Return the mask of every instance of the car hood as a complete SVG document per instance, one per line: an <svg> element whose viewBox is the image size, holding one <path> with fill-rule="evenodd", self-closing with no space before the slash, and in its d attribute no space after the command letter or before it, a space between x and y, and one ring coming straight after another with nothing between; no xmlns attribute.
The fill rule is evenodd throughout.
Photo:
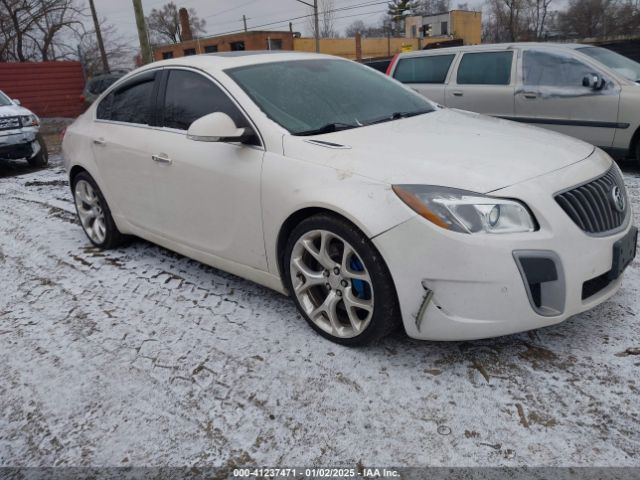
<svg viewBox="0 0 640 480"><path fill-rule="evenodd" d="M14 116L29 115L33 113L26 108L14 104L9 104L11 105L0 106L0 117L10 117Z"/></svg>
<svg viewBox="0 0 640 480"><path fill-rule="evenodd" d="M312 136L284 136L283 146L285 155L335 168L339 179L355 174L390 184L419 184L440 185L485 193L515 184L553 171L585 159L594 151L594 147L586 143L554 132L469 112L447 109L439 109L431 113L399 120L327 134Z"/></svg>

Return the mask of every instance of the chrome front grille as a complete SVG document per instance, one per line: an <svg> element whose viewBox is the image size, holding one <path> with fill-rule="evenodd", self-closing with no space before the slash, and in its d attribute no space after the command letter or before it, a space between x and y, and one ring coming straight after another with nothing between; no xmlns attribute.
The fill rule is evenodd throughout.
<svg viewBox="0 0 640 480"><path fill-rule="evenodd" d="M16 129L21 128L20 119L20 117L0 117L0 130L5 130Z"/></svg>
<svg viewBox="0 0 640 480"><path fill-rule="evenodd" d="M629 207L623 179L617 167L613 166L603 175L585 184L576 187L562 193L557 194L555 198L558 203L574 222L578 226L583 230L591 234L598 234L607 232L617 229L624 223Z"/></svg>

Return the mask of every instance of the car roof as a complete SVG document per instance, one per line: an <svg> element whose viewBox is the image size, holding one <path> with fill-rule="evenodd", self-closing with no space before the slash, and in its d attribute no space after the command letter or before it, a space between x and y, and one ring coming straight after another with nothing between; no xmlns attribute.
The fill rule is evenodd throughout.
<svg viewBox="0 0 640 480"><path fill-rule="evenodd" d="M257 64L286 61L317 59L329 59L346 60L342 58L329 55L313 53L286 51L240 51L236 52L220 52L194 55L159 61L147 65L142 69L151 68L177 66L189 66L205 70L214 70L219 71L225 69Z"/></svg>
<svg viewBox="0 0 640 480"><path fill-rule="evenodd" d="M574 50L578 48L592 46L587 44L574 43L528 42L511 42L509 43L485 44L477 45L459 46L434 49L429 49L402 53L397 56L404 58L408 57L447 53L482 51L491 50L491 51L500 50L505 50L523 47L537 47L567 49Z"/></svg>

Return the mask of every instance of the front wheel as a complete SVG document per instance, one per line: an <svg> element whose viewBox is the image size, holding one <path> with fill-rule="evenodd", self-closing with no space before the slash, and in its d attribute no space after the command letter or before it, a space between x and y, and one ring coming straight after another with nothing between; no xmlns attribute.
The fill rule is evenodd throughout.
<svg viewBox="0 0 640 480"><path fill-rule="evenodd" d="M341 219L329 215L321 214L306 219L295 228L290 236L285 254L286 274L289 288L301 313L312 328L323 336L337 343L354 346L371 343L387 335L398 325L399 309L394 284L384 261L371 242L353 225Z"/></svg>
<svg viewBox="0 0 640 480"><path fill-rule="evenodd" d="M39 144L40 148L39 152L34 156L27 160L30 166L35 167L45 167L48 163L48 152L46 144L41 134L38 134L36 138Z"/></svg>

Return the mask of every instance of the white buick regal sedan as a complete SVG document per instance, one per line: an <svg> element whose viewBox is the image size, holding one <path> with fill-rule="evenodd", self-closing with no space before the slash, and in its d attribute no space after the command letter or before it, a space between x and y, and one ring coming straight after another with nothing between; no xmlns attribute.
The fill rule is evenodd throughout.
<svg viewBox="0 0 640 480"><path fill-rule="evenodd" d="M244 52L195 56L153 63L127 75L112 86L66 132L62 148L81 225L94 246L113 248L127 235L133 235L292 296L304 319L321 335L342 344L357 345L379 339L401 323L409 336L420 339L453 340L498 336L554 324L605 301L619 289L622 272L635 256L637 235L620 170L605 153L588 144L556 133L436 105L391 78L351 61L323 55L291 53Z"/></svg>

